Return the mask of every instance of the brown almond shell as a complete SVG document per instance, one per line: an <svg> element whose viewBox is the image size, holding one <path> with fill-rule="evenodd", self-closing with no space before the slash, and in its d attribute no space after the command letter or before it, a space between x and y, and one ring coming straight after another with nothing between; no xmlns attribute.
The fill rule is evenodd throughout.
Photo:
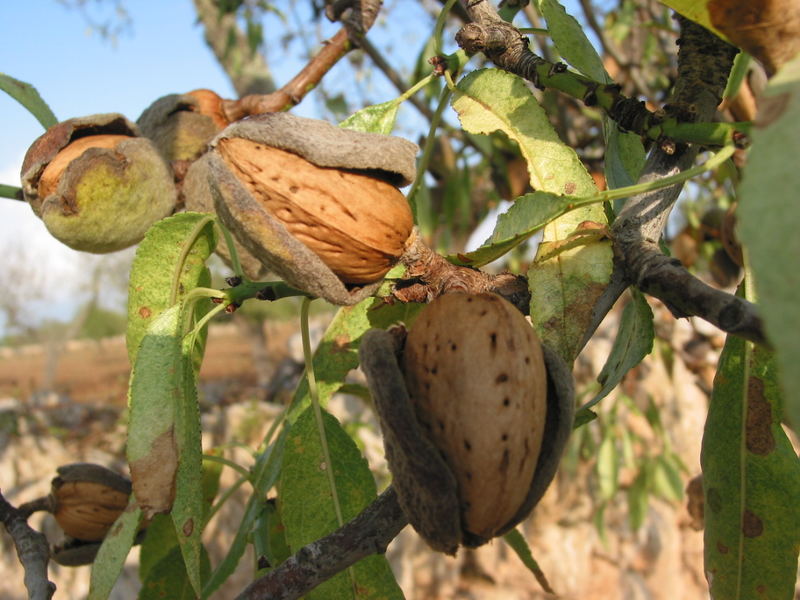
<svg viewBox="0 0 800 600"><path fill-rule="evenodd" d="M400 505L413 527L433 549L454 554L459 544L476 548L490 540L463 530L460 515L460 502L456 479L439 451L428 438L418 421L412 405L397 355L399 344L396 337L382 330L371 330L363 335L359 356L381 425L387 458ZM568 367L555 351L541 344L547 375L547 414L541 448L530 488L524 501L516 513L495 535L503 535L527 517L542 497L554 478L573 426L575 412L573 377Z"/></svg>
<svg viewBox="0 0 800 600"><path fill-rule="evenodd" d="M293 286L338 305L352 305L373 294L379 285L381 274L374 277L377 281L366 283L370 278L369 271L354 283L345 284L323 260L302 241L304 236L319 234L315 239L323 245L330 245L333 253L344 247L352 247L360 257L375 251L350 238L338 239L336 230L322 233L305 228L306 222L296 223L294 235L281 220L268 209L262 199L256 198L246 183L233 172L242 170L227 162L221 153L226 140L243 139L291 153L318 167L327 167L358 173L394 185L404 185L414 179L417 146L403 139L342 129L321 121L306 119L283 113L271 113L245 119L228 126L211 144L214 149L207 159L207 169L216 211L222 221L249 252ZM387 255L384 260L378 250L379 258L389 265L400 257ZM320 215L305 215L309 225Z"/></svg>

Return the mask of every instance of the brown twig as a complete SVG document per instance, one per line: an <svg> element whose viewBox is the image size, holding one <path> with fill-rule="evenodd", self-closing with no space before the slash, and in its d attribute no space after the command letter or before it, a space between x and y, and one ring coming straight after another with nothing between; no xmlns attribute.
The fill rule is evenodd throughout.
<svg viewBox="0 0 800 600"><path fill-rule="evenodd" d="M45 536L31 528L22 513L15 508L0 494L0 520L12 538L14 542L18 557L25 571L24 580L30 600L50 600L56 588L54 584L48 580L47 571L49 556L49 548Z"/></svg>
<svg viewBox="0 0 800 600"><path fill-rule="evenodd" d="M321 583L371 554L383 554L388 545L407 524L407 520L398 503L394 489L390 486L358 516L332 533L303 547L275 569L252 583L238 596L238 600L254 600L258 599L289 600L299 598Z"/></svg>
<svg viewBox="0 0 800 600"><path fill-rule="evenodd" d="M319 82L326 73L352 48L346 29L342 28L334 37L324 43L323 47L295 77L285 85L275 92L265 95L255 94L247 95L237 100L227 100L223 102L223 109L228 120L232 122L251 115L288 110L299 103Z"/></svg>
<svg viewBox="0 0 800 600"><path fill-rule="evenodd" d="M473 268L454 265L428 247L418 235L413 238L401 260L407 267L404 279L397 283L392 296L403 302L428 302L445 293L458 292L478 293L489 292L503 296L525 314L530 312L530 293L526 277L506 272L494 275Z"/></svg>

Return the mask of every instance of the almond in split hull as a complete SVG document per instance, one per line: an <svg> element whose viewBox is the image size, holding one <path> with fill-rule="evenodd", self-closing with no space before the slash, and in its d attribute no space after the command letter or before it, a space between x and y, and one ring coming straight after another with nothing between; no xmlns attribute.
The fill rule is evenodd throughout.
<svg viewBox="0 0 800 600"><path fill-rule="evenodd" d="M539 457L547 411L547 379L540 343L531 326L517 309L499 296L488 294L477 295L454 293L440 297L423 310L408 335L403 356L403 367L407 388L420 425L445 459L458 483L463 529L484 539L492 538L513 519L527 498Z"/></svg>
<svg viewBox="0 0 800 600"><path fill-rule="evenodd" d="M284 225L289 232L312 251L345 283L360 284L378 281L394 265L403 253L413 226L411 211L403 194L388 182L364 174L340 169L319 167L295 154L243 138L224 138L217 143L218 152L234 174L260 204Z"/></svg>

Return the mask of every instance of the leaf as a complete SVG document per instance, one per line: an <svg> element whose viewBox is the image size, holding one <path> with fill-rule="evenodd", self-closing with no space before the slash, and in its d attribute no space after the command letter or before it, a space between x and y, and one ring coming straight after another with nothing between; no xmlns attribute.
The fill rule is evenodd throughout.
<svg viewBox="0 0 800 600"><path fill-rule="evenodd" d="M722 33L713 27L711 21L708 9L709 0L660 0L661 3L671 8L685 17L701 25L722 39L727 39Z"/></svg>
<svg viewBox="0 0 800 600"><path fill-rule="evenodd" d="M796 200L800 182L800 172L792 158L800 153L800 141L796 135L800 114L800 55L782 68L770 81L761 99L757 126L752 133L753 144L739 189L738 231L747 250L759 299L759 311L765 322L767 336L776 349L781 378L786 395L786 413L796 430L800 430L800 370L796 367L800 354L800 303L796 300L800 287L800 272L797 268L797 259L800 255L800 205Z"/></svg>
<svg viewBox="0 0 800 600"><path fill-rule="evenodd" d="M630 486L627 490L628 514L629 523L632 530L637 531L644 522L647 514L648 504L647 476L644 470L641 470Z"/></svg>
<svg viewBox="0 0 800 600"><path fill-rule="evenodd" d="M132 496L130 505L117 520L104 540L97 554L92 567L89 593L86 600L105 600L110 594L121 572L129 552L133 545L141 519L142 513Z"/></svg>
<svg viewBox="0 0 800 600"><path fill-rule="evenodd" d="M182 357L181 372L183 381L180 385L181 397L176 398L175 411L175 432L179 459L175 482L175 496L171 512L173 522L184 561L188 578L198 596L202 589L201 575L203 550L201 536L204 523L204 507L202 453L200 414L197 392L196 377L191 358L193 353L192 342L185 338L182 344Z"/></svg>
<svg viewBox="0 0 800 600"><path fill-rule="evenodd" d="M635 289L631 289L632 298L625 307L622 316L618 333L606 362L598 377L598 382L603 386L596 396L582 407L587 408L592 407L605 397L620 383L627 372L640 363L642 359L650 353L652 349L654 336L653 317L652 311L643 295Z"/></svg>
<svg viewBox="0 0 800 600"><path fill-rule="evenodd" d="M192 288L210 286L210 274L204 263L216 247L217 241L213 226L214 219L206 214L186 212L174 215L158 222L150 228L137 250L129 281L127 345L131 365L135 364L137 350L147 328L163 311L177 302ZM201 316L206 311L198 307L197 315Z"/></svg>
<svg viewBox="0 0 800 600"><path fill-rule="evenodd" d="M190 341L183 336L185 317L182 305L178 304L162 312L150 326L140 344L129 387L130 417L128 433L127 456L130 467L133 490L145 516L171 511L189 576L199 593L200 585L200 536L203 510L200 423Z"/></svg>
<svg viewBox="0 0 800 600"><path fill-rule="evenodd" d="M619 467L618 454L615 437L607 430L601 443L598 451L597 462L597 470L601 496L602 500L608 500L612 498L618 489L618 475Z"/></svg>
<svg viewBox="0 0 800 600"><path fill-rule="evenodd" d="M142 580L142 586L137 600L162 600L167 598L171 600L195 600L197 595L188 577L179 546L173 546L165 556L149 569L147 578ZM207 552L203 549L201 560L201 571L205 577L210 570L210 562Z"/></svg>
<svg viewBox="0 0 800 600"><path fill-rule="evenodd" d="M253 486L254 490L249 500L235 536L226 556L213 572L206 583L202 592L202 598L207 598L219 588L235 570L246 549L253 526L262 512L264 500L268 491L273 487L279 476L282 463L283 450L288 428L284 428L276 440L263 452L259 456L253 469Z"/></svg>
<svg viewBox="0 0 800 600"><path fill-rule="evenodd" d="M46 102L43 100L34 86L28 83L20 81L4 73L0 73L0 89L7 93L29 111L40 123L46 130L58 123L58 120Z"/></svg>
<svg viewBox="0 0 800 600"><path fill-rule="evenodd" d="M596 241L564 252L548 260L534 262L528 271L529 285L531 292L531 315L538 334L544 343L555 349L566 363L571 364L582 346L582 342L592 317L592 312L596 301L607 287L612 271L612 249L609 241ZM568 213L545 228L545 240L540 245L537 255L546 254L555 243L553 239L562 239L567 236L558 231L572 214Z"/></svg>
<svg viewBox="0 0 800 600"><path fill-rule="evenodd" d="M471 73L458 82L458 93L453 95L452 106L457 111L463 128L469 132L487 134L500 130L517 143L528 164L531 185L535 190L549 192L556 195L591 196L597 191L591 178L575 152L559 139L546 114L521 78L497 69L482 69Z"/></svg>
<svg viewBox="0 0 800 600"><path fill-rule="evenodd" d="M255 523L253 534L253 545L257 561L265 560L267 564L266 570L276 567L292 555L286 542L285 529L275 499L270 499L265 503L261 513Z"/></svg>
<svg viewBox="0 0 800 600"><path fill-rule="evenodd" d="M597 52L585 34L580 24L568 13L558 0L539 0L539 8L547 23L549 34L562 58L583 74L601 83L609 83L611 79L606 72L601 59Z"/></svg>
<svg viewBox="0 0 800 600"><path fill-rule="evenodd" d="M596 186L575 152L560 141L545 112L520 78L496 69L484 69L472 73L460 80L453 104L465 129L471 133L490 133L499 129L517 143L528 164L531 185L538 191L559 195L587 197L597 193ZM581 346L585 331L591 319L593 304L608 284L612 269L612 254L610 242L602 240L563 252L552 258L534 262L528 274L532 294L531 314L540 337L570 364ZM539 254L550 252L555 244L571 235L585 220L604 225L607 221L603 206L591 205L567 212L545 226ZM513 227L506 234L514 234Z"/></svg>
<svg viewBox="0 0 800 600"><path fill-rule="evenodd" d="M365 132L369 132L390 135L395 125L399 104L396 100L390 101L366 107L358 111L347 118L338 125L342 128Z"/></svg>
<svg viewBox="0 0 800 600"><path fill-rule="evenodd" d="M402 322L410 325L418 312L424 305L398 303L393 305L388 304L379 299L369 298L355 305L340 308L336 315L328 327L313 357L314 372L316 377L320 404L324 407L332 395L340 388L347 374L358 366L358 349L362 335L370 328L386 328L392 324ZM307 379L303 378L297 388L287 418L290 423L311 404Z"/></svg>
<svg viewBox="0 0 800 600"><path fill-rule="evenodd" d="M505 541L514 551L523 563L534 575L546 593L555 594L550 586L541 568L533 556L529 546L523 535L516 528L503 535Z"/></svg>
<svg viewBox="0 0 800 600"><path fill-rule="evenodd" d="M637 182L645 162L645 150L640 137L635 134L621 131L612 119L604 118L604 129L606 133L606 145L604 165L604 173L608 189L615 189L632 185ZM614 212L619 213L626 199L622 198L613 202Z"/></svg>
<svg viewBox="0 0 800 600"><path fill-rule="evenodd" d="M343 520L347 522L356 516L376 498L375 483L366 461L351 438L333 416L323 411L323 419L332 465L325 464L319 433L312 408L307 408L292 426L287 439L279 488L279 507L285 527L286 541L291 551L295 552L305 545L330 533L339 527L326 471L332 467ZM403 598L385 556L371 555L317 587L304 597L310 599Z"/></svg>
<svg viewBox="0 0 800 600"><path fill-rule="evenodd" d="M509 210L499 216L491 237L480 247L474 251L447 257L452 263L478 267L483 266L499 258L518 245L526 241L549 222L566 212L569 208L572 198L559 196L544 192L534 192L517 198Z"/></svg>
<svg viewBox="0 0 800 600"><path fill-rule="evenodd" d="M796 508L800 492L800 463L781 425L781 396L774 356L761 347L756 347L734 336L728 336L720 361L708 412L701 453L705 500L705 567L712 597L734 600L748 600L752 598L793 598L800 544L800 516Z"/></svg>
<svg viewBox="0 0 800 600"><path fill-rule="evenodd" d="M181 341L183 316L180 305L175 305L160 314L150 325L141 342L131 377L129 389L130 412L126 453L130 467L133 490L139 504L146 516L168 511L172 507L179 458L176 435L176 405L183 400L183 373L186 367Z"/></svg>

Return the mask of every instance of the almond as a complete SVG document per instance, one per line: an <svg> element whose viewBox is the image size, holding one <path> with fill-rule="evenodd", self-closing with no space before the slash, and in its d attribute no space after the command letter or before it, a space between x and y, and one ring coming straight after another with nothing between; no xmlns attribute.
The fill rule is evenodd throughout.
<svg viewBox="0 0 800 600"><path fill-rule="evenodd" d="M232 173L247 189L253 199L283 224L289 233L313 252L344 282L350 284L364 284L379 280L400 259L413 226L413 220L409 206L403 194L388 182L365 174L344 169L317 166L296 154L244 138L222 138L216 144L217 151Z"/></svg>
<svg viewBox="0 0 800 600"><path fill-rule="evenodd" d="M515 519L528 498L539 458L547 415L547 375L540 343L531 326L515 307L498 296L490 294L471 295L454 293L440 297L422 311L408 335L402 361L407 390L422 429L441 453L457 480L465 542L472 536L486 540L498 534Z"/></svg>

